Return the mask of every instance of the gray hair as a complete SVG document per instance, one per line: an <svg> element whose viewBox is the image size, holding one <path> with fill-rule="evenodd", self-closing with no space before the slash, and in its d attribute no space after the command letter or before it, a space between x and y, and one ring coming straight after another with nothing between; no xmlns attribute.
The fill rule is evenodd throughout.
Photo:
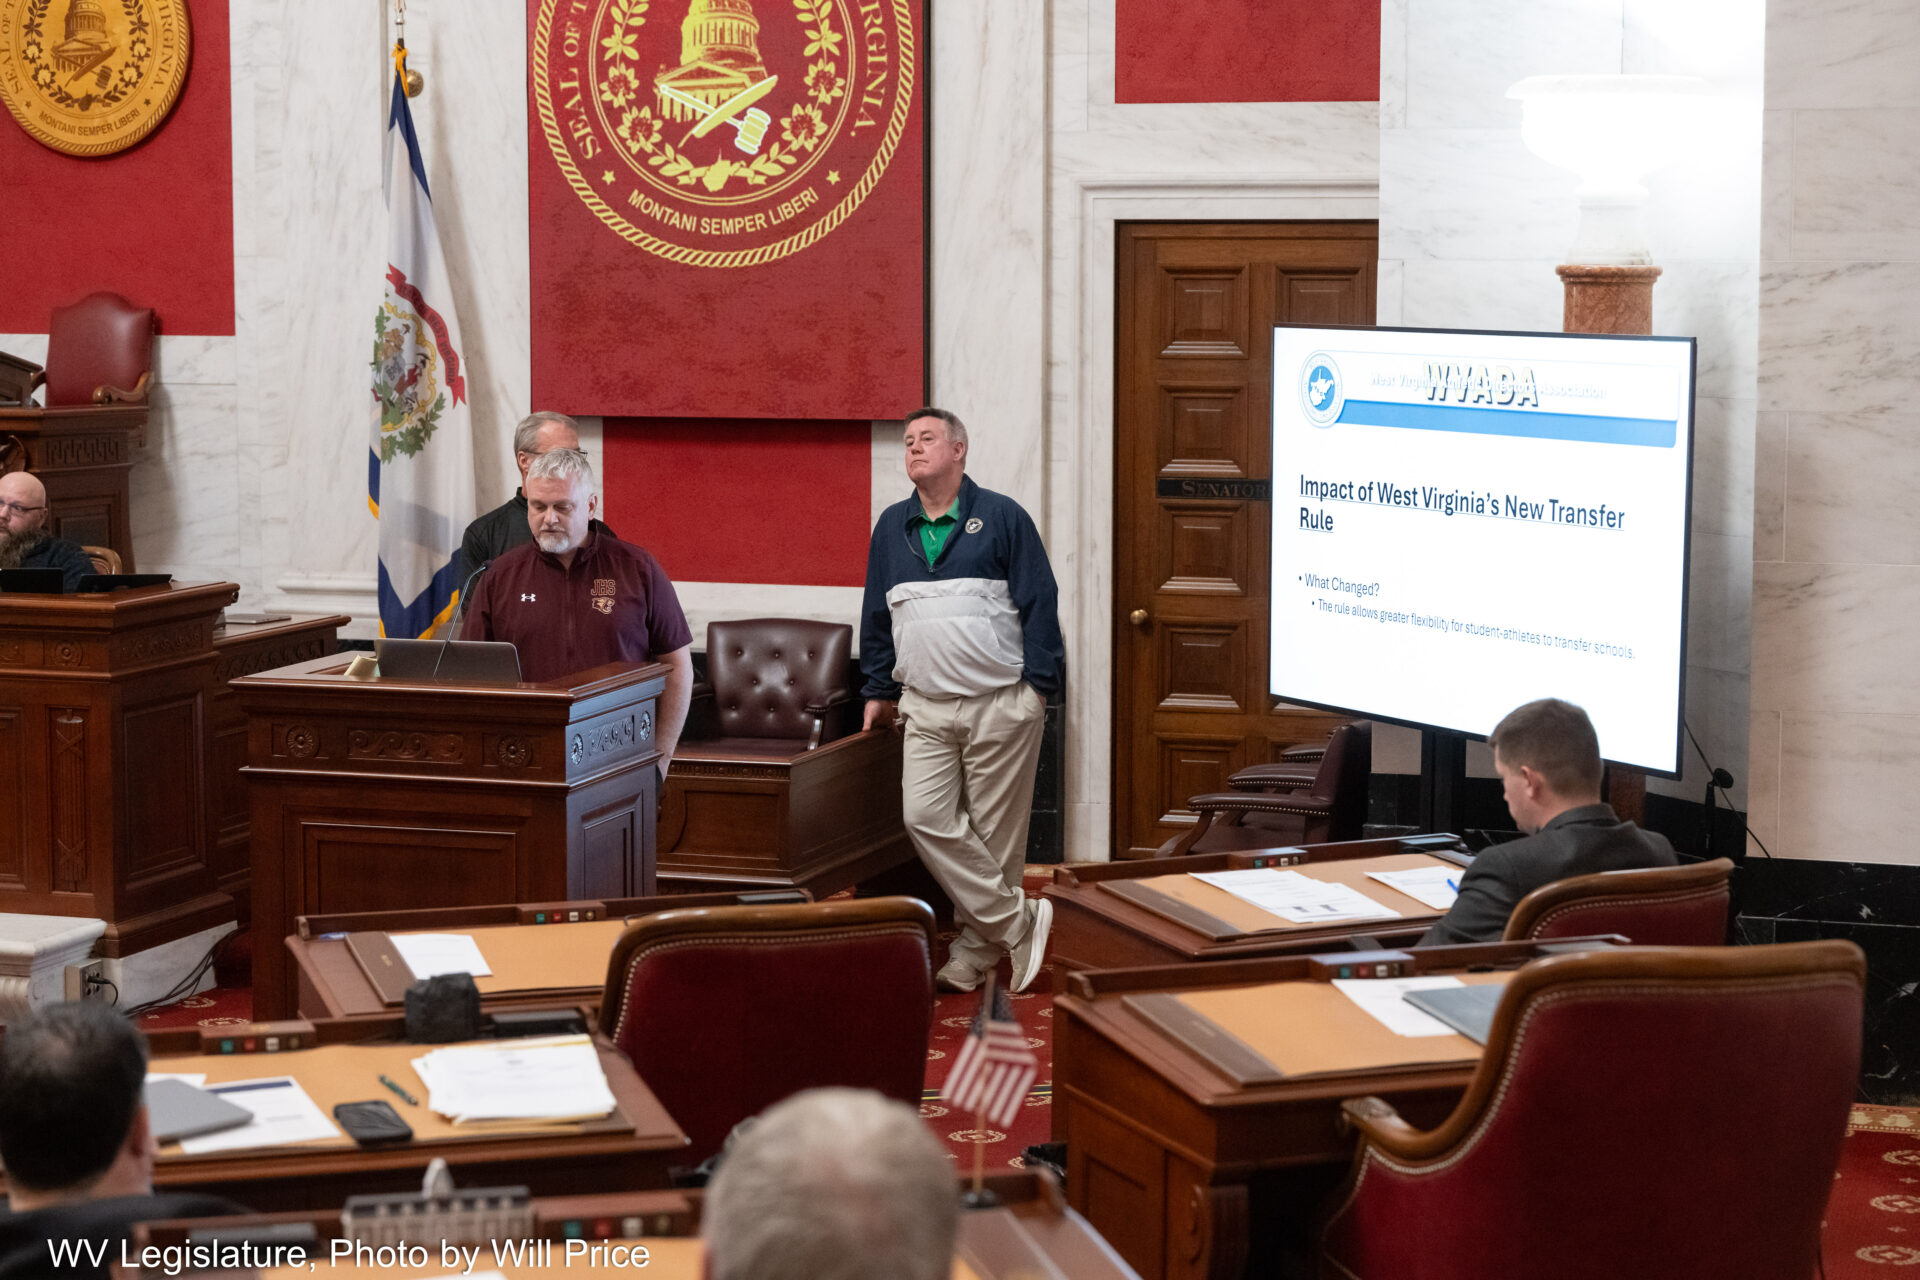
<svg viewBox="0 0 1920 1280"><path fill-rule="evenodd" d="M867 1090L833 1088L804 1091L773 1107L743 1132L707 1191L703 1220L713 1280L945 1280L950 1276L958 1221L958 1190L952 1162L913 1108Z"/></svg>
<svg viewBox="0 0 1920 1280"><path fill-rule="evenodd" d="M547 451L534 459L527 472L527 479L565 479L570 485L583 480L590 492L594 489L595 481L593 468L585 453L578 450L561 448Z"/></svg>
<svg viewBox="0 0 1920 1280"><path fill-rule="evenodd" d="M578 427L574 419L564 414L551 411L537 411L522 419L516 426L514 437L514 449L517 454L538 455L538 436L543 427L550 424L562 426L574 431L577 439Z"/></svg>
<svg viewBox="0 0 1920 1280"><path fill-rule="evenodd" d="M932 417L945 423L949 439L955 444L964 445L968 443L967 428L956 413L935 407L923 407L912 411L904 421L909 425L918 420Z"/></svg>

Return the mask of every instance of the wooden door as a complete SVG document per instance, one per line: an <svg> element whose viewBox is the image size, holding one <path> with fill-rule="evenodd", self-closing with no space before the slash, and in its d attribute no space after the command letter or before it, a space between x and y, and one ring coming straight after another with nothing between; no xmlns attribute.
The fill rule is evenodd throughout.
<svg viewBox="0 0 1920 1280"><path fill-rule="evenodd" d="M1249 764L1275 760L1288 745L1320 741L1341 718L1278 703L1267 693L1271 497L1271 326L1276 323L1372 324L1375 316L1376 223L1121 224L1118 230L1114 644L1115 856L1145 856L1195 821L1186 797L1225 789L1228 775Z"/></svg>

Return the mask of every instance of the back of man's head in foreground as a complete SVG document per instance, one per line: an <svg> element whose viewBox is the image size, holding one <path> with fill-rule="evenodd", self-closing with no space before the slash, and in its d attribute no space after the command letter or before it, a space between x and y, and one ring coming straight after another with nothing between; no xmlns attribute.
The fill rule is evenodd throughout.
<svg viewBox="0 0 1920 1280"><path fill-rule="evenodd" d="M804 1091L770 1109L740 1135L708 1190L703 1218L709 1280L945 1280L950 1275L958 1215L958 1189L952 1163L914 1109L870 1091L838 1088Z"/></svg>
<svg viewBox="0 0 1920 1280"><path fill-rule="evenodd" d="M1598 798L1603 770L1596 731L1583 708L1560 699L1548 698L1526 703L1505 715L1488 739L1499 763L1511 770L1531 767L1558 796L1569 799Z"/></svg>
<svg viewBox="0 0 1920 1280"><path fill-rule="evenodd" d="M8 1026L0 1044L0 1156L11 1184L35 1192L83 1192L111 1168L126 1143L141 1103L148 1056L144 1042L124 1017L100 1003L69 1003L50 1006Z"/></svg>

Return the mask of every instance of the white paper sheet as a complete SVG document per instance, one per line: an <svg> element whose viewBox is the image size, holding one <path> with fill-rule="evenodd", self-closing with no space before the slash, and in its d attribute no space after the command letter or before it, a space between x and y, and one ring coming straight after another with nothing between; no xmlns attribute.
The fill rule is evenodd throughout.
<svg viewBox="0 0 1920 1280"><path fill-rule="evenodd" d="M1293 870L1273 869L1246 870L1190 874L1196 879L1213 885L1294 924L1310 924L1352 919L1397 917L1401 914L1346 885L1317 880Z"/></svg>
<svg viewBox="0 0 1920 1280"><path fill-rule="evenodd" d="M422 980L444 973L466 973L476 976L489 976L492 972L471 934L391 934L391 943L417 979Z"/></svg>
<svg viewBox="0 0 1920 1280"><path fill-rule="evenodd" d="M1409 992L1463 986L1457 978L1440 976L1391 979L1335 979L1332 984L1361 1009L1397 1035L1408 1037L1424 1037L1457 1034L1453 1029L1402 999Z"/></svg>
<svg viewBox="0 0 1920 1280"><path fill-rule="evenodd" d="M1459 876L1463 874L1462 869L1449 867L1424 867L1415 869L1388 871L1369 871L1367 877L1381 882L1437 910L1444 911L1452 906L1457 897Z"/></svg>
<svg viewBox="0 0 1920 1280"><path fill-rule="evenodd" d="M182 1140L181 1151L196 1155L219 1151L291 1144L341 1136L340 1131L292 1076L231 1082L212 1086L208 1091L253 1113L255 1119L246 1125Z"/></svg>
<svg viewBox="0 0 1920 1280"><path fill-rule="evenodd" d="M516 1040L436 1050L411 1063L429 1090L428 1107L458 1124L502 1119L563 1120L604 1117L616 1106L591 1040L583 1035Z"/></svg>

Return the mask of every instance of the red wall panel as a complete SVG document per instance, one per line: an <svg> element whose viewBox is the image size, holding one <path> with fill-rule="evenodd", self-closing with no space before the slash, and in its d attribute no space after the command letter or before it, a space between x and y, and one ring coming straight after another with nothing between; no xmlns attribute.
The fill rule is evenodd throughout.
<svg viewBox="0 0 1920 1280"><path fill-rule="evenodd" d="M648 548L674 580L836 586L862 586L870 532L871 425L869 421L721 421L710 419L609 418L604 421L606 522L623 538Z"/></svg>
<svg viewBox="0 0 1920 1280"><path fill-rule="evenodd" d="M1116 0L1116 101L1123 103L1337 101L1377 101L1379 81L1380 0L1223 0L1169 5L1157 0Z"/></svg>
<svg viewBox="0 0 1920 1280"><path fill-rule="evenodd" d="M187 81L172 113L148 139L129 150L101 158L72 158L53 151L30 138L9 114L0 109L0 250L6 257L6 285L0 289L0 332L45 333L52 308L105 288L157 310L163 334L233 335L234 315L229 18L227 0L188 0L193 44Z"/></svg>

